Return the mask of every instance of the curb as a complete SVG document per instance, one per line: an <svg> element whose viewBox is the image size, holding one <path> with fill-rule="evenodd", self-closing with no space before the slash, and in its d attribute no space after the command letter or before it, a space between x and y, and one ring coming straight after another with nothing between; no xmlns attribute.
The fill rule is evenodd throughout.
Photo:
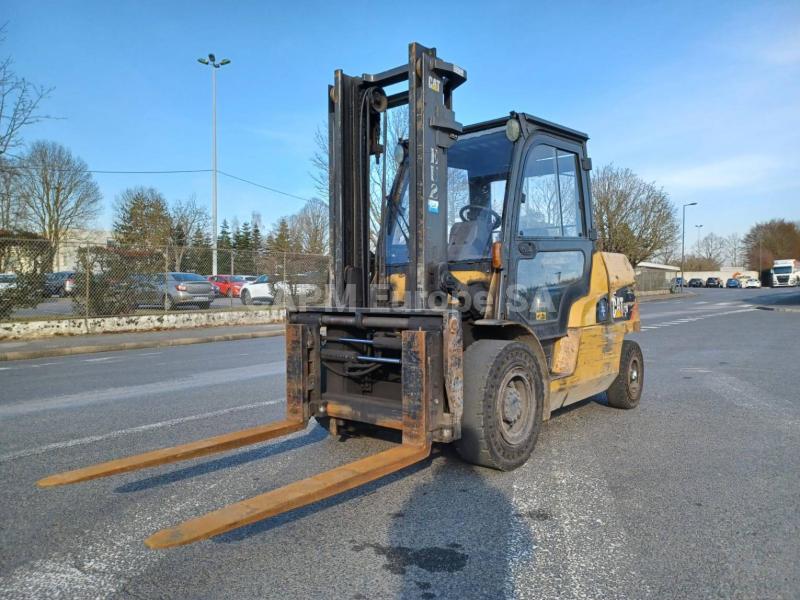
<svg viewBox="0 0 800 600"><path fill-rule="evenodd" d="M777 306L759 305L754 308L760 310L778 312L789 312L800 313L800 307L789 307Z"/></svg>
<svg viewBox="0 0 800 600"><path fill-rule="evenodd" d="M662 301L671 300L675 300L697 296L697 294L692 292L685 292L683 293L678 293L656 294L651 295L637 296L637 300L641 303Z"/></svg>
<svg viewBox="0 0 800 600"><path fill-rule="evenodd" d="M13 351L0 353L0 362L43 358L126 350L189 345L203 343L231 341L260 338L284 336L285 331L281 329L268 331L226 334L213 336L167 339L111 344L76 346L57 348L50 348L39 350L29 350Z"/></svg>

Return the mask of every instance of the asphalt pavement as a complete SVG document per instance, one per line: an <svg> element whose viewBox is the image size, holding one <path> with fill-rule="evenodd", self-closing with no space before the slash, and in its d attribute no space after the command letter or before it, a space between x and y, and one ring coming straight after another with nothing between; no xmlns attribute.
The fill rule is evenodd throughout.
<svg viewBox="0 0 800 600"><path fill-rule="evenodd" d="M800 587L800 398L797 380L800 314L757 309L757 305L785 302L792 290L698 290L694 296L641 304L643 332L635 335L645 353L645 388L640 407L631 411L611 409L600 396L556 413L543 428L532 460L515 472L503 473L463 464L448 446L435 449L432 459L341 496L203 542L166 551L149 551L141 541L155 531L208 511L387 448L390 442L364 438L332 439L315 425L288 438L221 455L51 490L36 489L35 481L45 475L132 453L230 431L282 417L284 400L283 339L271 338L0 363L0 598L795 598Z"/></svg>

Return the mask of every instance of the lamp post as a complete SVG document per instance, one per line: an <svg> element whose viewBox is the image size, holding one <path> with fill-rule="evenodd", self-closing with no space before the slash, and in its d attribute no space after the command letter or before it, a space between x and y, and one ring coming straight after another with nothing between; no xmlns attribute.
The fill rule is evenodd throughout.
<svg viewBox="0 0 800 600"><path fill-rule="evenodd" d="M211 67L212 77L212 275L218 275L217 252L217 155L216 132L216 73L218 69L230 63L230 59L223 59L217 63L215 54L210 53L207 58L197 58L198 62L204 65Z"/></svg>
<svg viewBox="0 0 800 600"><path fill-rule="evenodd" d="M700 229L704 226L701 224L697 225L696 223L695 227L697 230L697 249L699 254L700 248L699 246L700 242Z"/></svg>
<svg viewBox="0 0 800 600"><path fill-rule="evenodd" d="M697 205L697 202L691 202L683 205L682 210L682 242L681 265L681 277L680 279L681 283L680 288L682 294L684 285L684 272L685 250L685 210L687 206L693 206Z"/></svg>

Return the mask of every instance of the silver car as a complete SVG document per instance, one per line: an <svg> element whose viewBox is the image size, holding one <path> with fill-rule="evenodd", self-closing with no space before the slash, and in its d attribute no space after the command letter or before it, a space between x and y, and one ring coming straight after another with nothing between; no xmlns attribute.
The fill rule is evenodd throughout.
<svg viewBox="0 0 800 600"><path fill-rule="evenodd" d="M203 309L209 308L214 298L214 292L213 285L205 278L194 273L169 272L165 278L164 274L144 275L136 275L131 278L135 283L132 293L136 307L145 306L164 306L168 311L180 306L195 305Z"/></svg>

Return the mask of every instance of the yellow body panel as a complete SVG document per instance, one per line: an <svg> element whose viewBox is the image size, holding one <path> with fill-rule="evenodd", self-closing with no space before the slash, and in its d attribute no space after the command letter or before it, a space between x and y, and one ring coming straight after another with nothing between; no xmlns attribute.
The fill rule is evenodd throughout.
<svg viewBox="0 0 800 600"><path fill-rule="evenodd" d="M596 304L604 296L609 297L609 306L613 306L612 297L619 289L633 284L635 275L627 258L620 254L596 252L593 257L589 293L572 304L568 321L568 335L555 343L553 355L554 372L551 377L549 410L545 410L545 418L549 417L550 411L584 399L605 391L614 380L618 372L622 344L625 334L640 329L638 307L634 305L631 319L607 324L598 324L596 320Z"/></svg>
<svg viewBox="0 0 800 600"><path fill-rule="evenodd" d="M627 258L622 254L595 252L593 256L589 290L587 294L573 303L568 319L568 335L555 342L553 353L549 406L545 407L544 418L548 418L551 411L602 392L608 389L618 373L622 342L627 333L640 330L638 306L634 305L630 320L598 324L596 320L596 305L603 296L609 298L609 306L613 308L612 297L619 289L634 284L634 272ZM465 285L479 281L489 284L490 273L476 270L452 271L453 276ZM392 302L401 302L406 292L406 278L404 273L396 273L389 276L392 293Z"/></svg>
<svg viewBox="0 0 800 600"><path fill-rule="evenodd" d="M389 275L389 282L391 289L391 296L390 301L395 304L402 303L406 292L406 277L405 273L394 273ZM476 282L484 282L488 286L491 278L491 274L480 270L462 270L458 271L450 271L454 278L466 285Z"/></svg>

